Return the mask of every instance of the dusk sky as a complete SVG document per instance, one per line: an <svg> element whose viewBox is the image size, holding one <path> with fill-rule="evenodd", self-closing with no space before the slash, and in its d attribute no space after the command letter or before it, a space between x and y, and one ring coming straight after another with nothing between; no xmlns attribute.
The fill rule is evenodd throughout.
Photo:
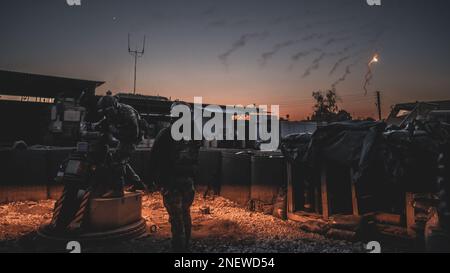
<svg viewBox="0 0 450 273"><path fill-rule="evenodd" d="M98 89L99 95L109 89L115 92L131 92L133 87L133 60L127 51L127 34L131 34L131 46L140 49L143 36L147 35L146 54L138 60L137 93L163 96L192 101L194 96L203 96L204 102L218 104L278 104L282 115L290 114L291 119L303 119L312 112L312 91L329 89L334 85L342 100L340 106L355 116L376 116L374 91L381 90L384 116L394 103L422 100L450 99L450 0L382 0L382 6L370 6L363 0L229 0L225 1L201 0L81 0L81 6L68 6L65 0L0 0L0 69L104 81L105 85ZM366 96L363 88L367 65L375 53L379 53L379 62L373 65L373 79Z"/></svg>

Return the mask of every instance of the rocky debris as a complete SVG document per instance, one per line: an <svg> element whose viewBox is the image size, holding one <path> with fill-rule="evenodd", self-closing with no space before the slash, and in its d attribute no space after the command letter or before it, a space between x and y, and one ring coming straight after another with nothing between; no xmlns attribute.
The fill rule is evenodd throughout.
<svg viewBox="0 0 450 273"><path fill-rule="evenodd" d="M50 221L52 215L52 211L55 201L49 200L37 202L32 201L22 202L16 202L0 205L0 240L5 240L17 238L26 234L34 230L43 223Z"/></svg>
<svg viewBox="0 0 450 273"><path fill-rule="evenodd" d="M305 232L302 228L302 223L282 220L259 212L251 212L224 198L215 196L204 199L202 194L197 194L191 210L193 222L193 236L191 250L197 253L272 253L276 252L289 253L322 252L364 252L364 245L360 242L353 243L345 240L334 240L316 233ZM54 201L49 200L37 202L20 202L0 205L0 252L13 251L28 252L39 251L30 243L24 243L24 239L41 225L50 222ZM147 222L149 233L146 237L137 240L119 243L113 245L84 248L84 252L170 252L170 225L168 221L168 215L163 205L162 198L159 193L148 194L143 199L143 216ZM202 209L209 206L209 214L204 214Z"/></svg>
<svg viewBox="0 0 450 273"><path fill-rule="evenodd" d="M245 252L251 253L260 252L266 253L271 252L359 252L364 251L362 243L352 243L344 241L331 240L319 234L303 232L300 227L301 223L290 221L284 221L262 212L254 212L246 210L234 203L224 198L215 196L204 199L198 194L191 210L193 221L193 231L192 252L240 253ZM154 194L149 199L144 202L144 208L148 203L153 204L162 198L158 194ZM205 206L209 207L209 214L205 214L201 211ZM163 226L168 222L160 222L156 225ZM167 238L170 238L170 233L166 232ZM152 219L157 219L155 214ZM165 228L170 229L169 224ZM164 217L159 219L163 221ZM162 214L166 214L164 210Z"/></svg>
<svg viewBox="0 0 450 273"><path fill-rule="evenodd" d="M301 223L300 226L301 229L307 232L322 234L326 234L330 228L328 223L324 222L325 221L308 220L308 221Z"/></svg>
<svg viewBox="0 0 450 273"><path fill-rule="evenodd" d="M351 241L355 241L357 236L356 232L353 231L340 229L331 228L327 231L326 235L327 237L344 240Z"/></svg>

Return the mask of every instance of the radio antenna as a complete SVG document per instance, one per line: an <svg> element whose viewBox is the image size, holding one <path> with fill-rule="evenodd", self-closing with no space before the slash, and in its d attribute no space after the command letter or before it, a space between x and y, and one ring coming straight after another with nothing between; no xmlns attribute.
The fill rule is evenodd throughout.
<svg viewBox="0 0 450 273"><path fill-rule="evenodd" d="M138 51L136 46L135 50L131 50L130 41L130 34L128 34L128 53L134 57L134 83L133 94L136 94L136 83L137 65L137 59L143 56L145 52L146 36L144 36L142 48L142 50Z"/></svg>

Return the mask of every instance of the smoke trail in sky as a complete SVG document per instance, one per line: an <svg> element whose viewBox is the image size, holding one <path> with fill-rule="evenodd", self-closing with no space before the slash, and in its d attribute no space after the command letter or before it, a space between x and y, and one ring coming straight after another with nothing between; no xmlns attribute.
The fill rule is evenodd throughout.
<svg viewBox="0 0 450 273"><path fill-rule="evenodd" d="M336 90L336 88L340 83L344 82L351 73L352 73L351 68L356 65L360 62L362 58L359 58L352 63L347 65L345 68L344 74L332 84L331 85L331 90Z"/></svg>
<svg viewBox="0 0 450 273"><path fill-rule="evenodd" d="M282 49L293 45L296 43L297 43L301 40L290 40L288 41L279 43L274 45L271 50L266 52L262 53L260 61L260 66L265 66L270 59L278 52Z"/></svg>
<svg viewBox="0 0 450 273"><path fill-rule="evenodd" d="M348 37L331 38L324 42L323 45L326 46L332 45L332 44L344 41L346 41L350 40L350 37L346 36Z"/></svg>
<svg viewBox="0 0 450 273"><path fill-rule="evenodd" d="M315 33L310 34L306 35L299 39L288 40L288 41L278 43L274 45L270 51L265 52L261 54L260 65L262 67L266 65L269 60L281 50L287 47L297 44L301 42L305 42L318 38L320 39L323 35L324 34ZM299 53L295 55L294 55L294 59L296 58L295 56L298 55L297 57L300 58L303 57L303 53Z"/></svg>
<svg viewBox="0 0 450 273"><path fill-rule="evenodd" d="M345 56L339 59L338 60L334 65L331 70L330 69L329 75L331 75L338 69L340 65L352 57L349 56Z"/></svg>
<svg viewBox="0 0 450 273"><path fill-rule="evenodd" d="M302 76L302 78L304 78L308 77L311 73L313 71L319 69L320 63L327 55L327 53L322 52L317 58L313 60L312 64L308 67Z"/></svg>
<svg viewBox="0 0 450 273"><path fill-rule="evenodd" d="M331 85L331 89L334 90L336 90L337 85L338 85L346 80L347 78L351 73L351 69L355 64L356 66L357 62L354 62L354 63L347 65L345 71L343 75L339 78Z"/></svg>
<svg viewBox="0 0 450 273"><path fill-rule="evenodd" d="M345 47L341 50L333 52L331 52L323 53L316 58L317 59L314 59L310 66L307 68L302 77L304 78L310 76L313 70L318 70L320 66L320 62L327 57L334 56L340 56L346 53L356 45L354 43ZM342 58L338 60L338 61L334 66L332 70L334 72L341 63L350 58L349 56L346 56Z"/></svg>
<svg viewBox="0 0 450 273"><path fill-rule="evenodd" d="M218 57L225 67L228 67L228 60L231 55L239 49L246 46L246 45L250 40L255 39L262 39L268 36L268 32L259 32L257 33L248 33L243 35L236 41L232 44L231 48L224 53L218 56Z"/></svg>
<svg viewBox="0 0 450 273"><path fill-rule="evenodd" d="M300 59L309 55L316 52L322 52L322 50L317 48L314 48L302 51L301 51L295 54L291 57L291 65L289 66L289 70L292 70L296 62L298 62Z"/></svg>

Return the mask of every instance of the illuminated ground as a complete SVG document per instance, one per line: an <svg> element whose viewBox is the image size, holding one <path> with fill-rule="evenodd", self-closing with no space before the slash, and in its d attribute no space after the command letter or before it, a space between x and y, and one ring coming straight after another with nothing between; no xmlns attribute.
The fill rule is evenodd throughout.
<svg viewBox="0 0 450 273"><path fill-rule="evenodd" d="M300 230L298 223L280 220L271 216L247 211L238 207L233 203L221 197L212 198L204 201L198 193L192 209L193 223L193 233L192 252L199 252L304 252L363 252L363 244L332 240L325 238L319 234L306 233ZM34 240L34 233L39 226L50 221L54 201L49 200L37 202L22 202L0 205L0 252L20 252L61 251L47 248ZM142 239L112 245L83 248L84 252L170 252L170 226L168 222L168 216L163 206L160 194L153 194L144 197L143 210L143 215L147 222L148 226L157 225L157 231ZM211 214L202 214L200 208L205 205L211 207Z"/></svg>

